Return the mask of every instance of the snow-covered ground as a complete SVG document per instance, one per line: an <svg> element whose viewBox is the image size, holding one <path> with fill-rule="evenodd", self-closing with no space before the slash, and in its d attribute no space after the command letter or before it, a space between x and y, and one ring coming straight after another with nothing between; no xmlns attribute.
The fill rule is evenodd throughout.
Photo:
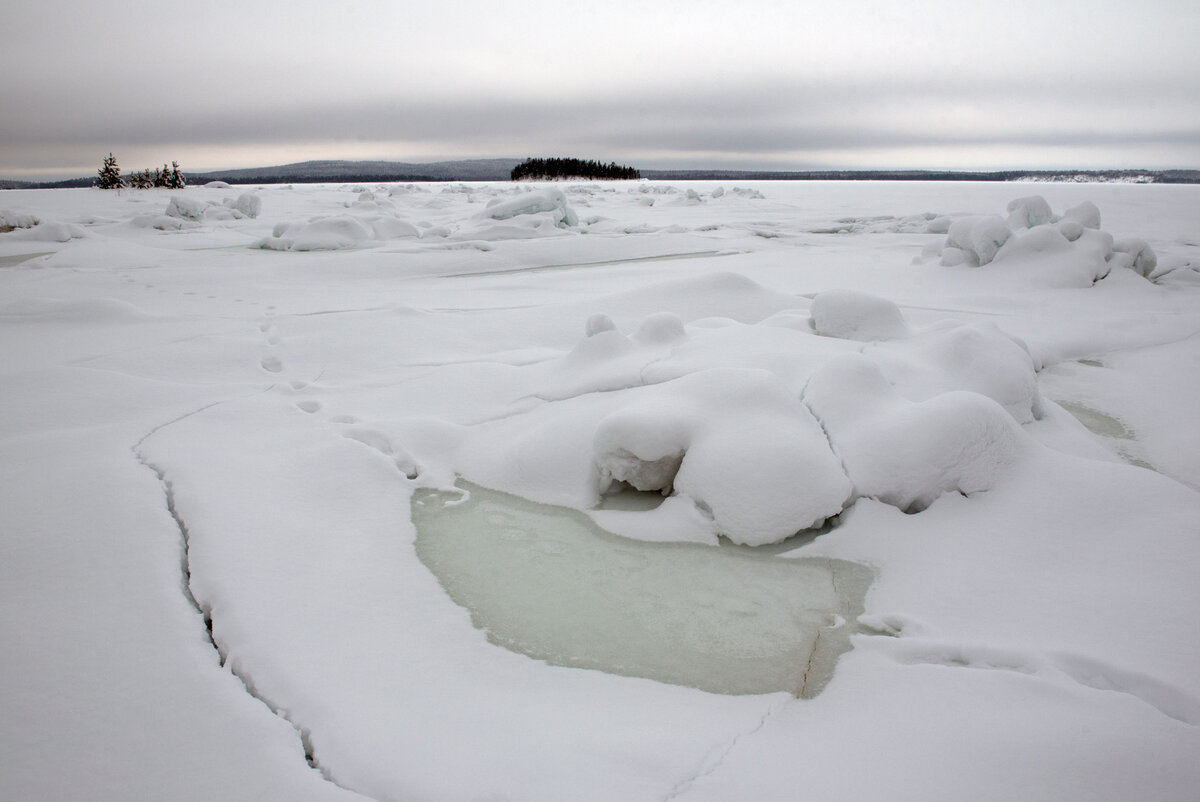
<svg viewBox="0 0 1200 802"><path fill-rule="evenodd" d="M1200 286L1200 186L629 182L608 184L195 187L184 190L0 192L0 599L2 603L0 798L9 799L733 800L1194 799L1200 774ZM770 679L738 681L767 660L784 661Z"/></svg>

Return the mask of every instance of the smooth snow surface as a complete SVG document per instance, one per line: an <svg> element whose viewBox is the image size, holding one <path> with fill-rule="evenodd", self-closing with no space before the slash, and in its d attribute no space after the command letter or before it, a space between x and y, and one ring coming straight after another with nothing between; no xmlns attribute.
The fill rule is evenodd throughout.
<svg viewBox="0 0 1200 802"><path fill-rule="evenodd" d="M553 184L392 184L0 192L0 602L4 603L0 799L722 800L1194 799L1200 774L1200 638L1196 638L1200 555L1200 187L1144 185L568 182Z"/></svg>

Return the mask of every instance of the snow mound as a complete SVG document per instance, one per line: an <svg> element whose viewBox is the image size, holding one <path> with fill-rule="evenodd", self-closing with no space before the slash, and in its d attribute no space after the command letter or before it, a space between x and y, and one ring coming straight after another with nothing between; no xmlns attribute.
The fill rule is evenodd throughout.
<svg viewBox="0 0 1200 802"><path fill-rule="evenodd" d="M27 229L39 225L40 219L33 215L20 213L9 210L0 210L0 232L10 231L14 229Z"/></svg>
<svg viewBox="0 0 1200 802"><path fill-rule="evenodd" d="M17 239L33 241L66 243L71 240L86 237L86 232L82 227L76 224L53 221L43 221L29 228L22 227L11 235Z"/></svg>
<svg viewBox="0 0 1200 802"><path fill-rule="evenodd" d="M958 391L939 395L923 402L912 402L898 395L875 364L862 355L846 355L831 362L813 376L805 390L804 399L821 422L858 495L873 498L907 511L921 511L945 492L973 493L992 489L1002 472L1021 455L1023 432L998 404L980 394Z"/></svg>
<svg viewBox="0 0 1200 802"><path fill-rule="evenodd" d="M198 199L181 196L172 196L165 210L167 216L194 221L202 220L208 207L207 203Z"/></svg>
<svg viewBox="0 0 1200 802"><path fill-rule="evenodd" d="M621 481L643 491L673 492L691 500L699 510L710 514L718 531L739 544L760 545L781 541L802 530L814 527L841 511L852 489L816 420L777 377L765 371L721 369L703 371L638 391L639 400L612 412L598 423L593 440L594 459L602 494Z"/></svg>
<svg viewBox="0 0 1200 802"><path fill-rule="evenodd" d="M864 293L847 290L833 290L819 293L814 297L811 309L812 329L823 336L866 342L907 337L908 327L898 307L890 300Z"/></svg>
<svg viewBox="0 0 1200 802"><path fill-rule="evenodd" d="M1042 196L1017 198L1009 203L1007 221L995 216L967 216L948 222L947 238L941 247L931 245L925 255L939 255L942 266L1005 264L1008 270L1025 273L1031 283L1054 287L1085 287L1107 277L1114 268L1127 268L1150 280L1155 280L1158 256L1146 241L1138 238L1125 238L1115 242L1110 234L1100 230L1100 213L1095 204L1085 201L1069 209L1059 219Z"/></svg>
<svg viewBox="0 0 1200 802"><path fill-rule="evenodd" d="M414 237L420 237L420 231L412 224L390 215L379 215L370 219L369 223L376 239L385 240Z"/></svg>
<svg viewBox="0 0 1200 802"><path fill-rule="evenodd" d="M866 352L901 395L913 401L923 401L950 391L968 391L985 396L1003 407L1017 423L1025 423L1042 418L1043 404L1039 391L1034 362L1027 349L993 324L985 322L965 324L950 321L926 330L899 344L882 343Z"/></svg>
<svg viewBox="0 0 1200 802"><path fill-rule="evenodd" d="M495 220L507 220L516 216L549 213L557 226L578 226L578 217L567 201L563 192L555 187L528 191L506 200L492 200L481 216Z"/></svg>
<svg viewBox="0 0 1200 802"><path fill-rule="evenodd" d="M1007 222L1008 226L1013 229L1032 228L1057 221L1056 217L1051 210L1049 203L1042 196L1031 196L1012 200L1007 206L1008 215Z"/></svg>
<svg viewBox="0 0 1200 802"><path fill-rule="evenodd" d="M996 215L967 217L956 220L948 228L947 249L955 249L956 253L951 254L949 264L958 264L965 263L971 266L982 266L991 262L1000 248L1012 235L1012 231L1003 219ZM961 253L963 261L958 261ZM944 258L943 263L948 264Z"/></svg>
<svg viewBox="0 0 1200 802"><path fill-rule="evenodd" d="M305 223L279 223L274 227L272 236L260 241L258 247L274 250L312 251L327 250L341 250L353 248L372 238L372 231L356 218L345 215L321 218Z"/></svg>
<svg viewBox="0 0 1200 802"><path fill-rule="evenodd" d="M1090 201L1084 201L1074 207L1067 209L1063 216L1063 220L1069 220L1077 222L1085 228L1093 229L1097 230L1101 228L1101 216L1098 207Z"/></svg>
<svg viewBox="0 0 1200 802"><path fill-rule="evenodd" d="M1112 248L1113 252L1109 260L1114 267L1125 267L1133 270L1143 276L1149 278L1154 272L1157 265L1157 255L1145 240L1138 238L1126 238L1114 242Z"/></svg>
<svg viewBox="0 0 1200 802"><path fill-rule="evenodd" d="M633 339L639 343L647 345L667 344L686 339L687 335L683 322L677 315L669 312L660 312L647 317L642 323L634 334Z"/></svg>
<svg viewBox="0 0 1200 802"><path fill-rule="evenodd" d="M261 214L262 204L261 196L255 192L247 192L240 195L233 204L233 208L238 212L248 218L256 218Z"/></svg>

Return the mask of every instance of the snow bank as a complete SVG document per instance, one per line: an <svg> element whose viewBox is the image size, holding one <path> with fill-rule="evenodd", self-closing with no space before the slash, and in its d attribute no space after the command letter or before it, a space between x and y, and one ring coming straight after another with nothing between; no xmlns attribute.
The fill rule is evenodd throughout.
<svg viewBox="0 0 1200 802"><path fill-rule="evenodd" d="M864 293L847 290L833 290L817 294L813 299L811 317L813 328L819 335L866 342L905 337L908 333L908 327L898 307L889 300Z"/></svg>
<svg viewBox="0 0 1200 802"><path fill-rule="evenodd" d="M708 370L638 391L637 400L602 419L596 429L592 446L602 494L623 481L638 489L683 495L713 518L717 530L739 544L756 545L778 542L802 530L816 526L841 511L852 489L816 420L778 378L764 371Z"/></svg>
<svg viewBox="0 0 1200 802"><path fill-rule="evenodd" d="M955 491L967 494L990 489L1004 469L1011 465L1022 452L1022 433L1006 411L985 396L968 392L949 392L923 402L908 401L895 392L877 366L864 356L848 355L831 362L812 378L803 396L821 422L858 495L874 498L908 511L921 511L943 493Z"/></svg>

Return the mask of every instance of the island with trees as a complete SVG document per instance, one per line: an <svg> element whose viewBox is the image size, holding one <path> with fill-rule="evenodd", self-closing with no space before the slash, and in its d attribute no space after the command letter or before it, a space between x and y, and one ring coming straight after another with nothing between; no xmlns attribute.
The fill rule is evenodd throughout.
<svg viewBox="0 0 1200 802"><path fill-rule="evenodd" d="M512 169L511 176L512 181L529 180L552 180L575 179L606 180L634 180L642 178L640 172L634 168L614 163L605 164L592 160L583 160L571 158L529 158Z"/></svg>

